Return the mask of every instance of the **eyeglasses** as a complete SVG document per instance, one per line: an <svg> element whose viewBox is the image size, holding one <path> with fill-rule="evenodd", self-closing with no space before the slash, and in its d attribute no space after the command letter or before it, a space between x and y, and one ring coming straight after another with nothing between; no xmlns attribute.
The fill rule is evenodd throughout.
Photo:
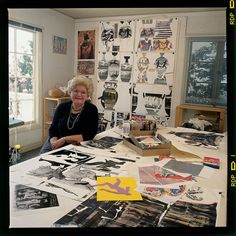
<svg viewBox="0 0 236 236"><path fill-rule="evenodd" d="M89 94L85 91L76 90L72 90L71 93L75 94L79 94L84 96Z"/></svg>

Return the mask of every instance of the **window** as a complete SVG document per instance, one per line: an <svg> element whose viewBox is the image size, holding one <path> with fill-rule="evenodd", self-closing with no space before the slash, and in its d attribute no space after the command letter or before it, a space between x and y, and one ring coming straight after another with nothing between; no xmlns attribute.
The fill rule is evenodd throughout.
<svg viewBox="0 0 236 236"><path fill-rule="evenodd" d="M190 38L190 50L187 80L186 92L185 103L199 104L204 105L223 106L227 106L227 89L226 58L226 43L225 39L221 38Z"/></svg>
<svg viewBox="0 0 236 236"><path fill-rule="evenodd" d="M10 21L9 24L9 116L18 119L22 120L27 123L31 122L36 122L37 107L38 91L40 76L40 66L39 59L40 51L41 31L43 30L23 24L14 21Z"/></svg>

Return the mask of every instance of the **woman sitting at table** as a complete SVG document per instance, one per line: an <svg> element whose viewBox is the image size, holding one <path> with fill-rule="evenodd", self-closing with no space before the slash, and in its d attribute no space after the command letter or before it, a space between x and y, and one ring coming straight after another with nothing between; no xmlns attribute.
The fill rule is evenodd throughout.
<svg viewBox="0 0 236 236"><path fill-rule="evenodd" d="M72 100L67 102L59 104L55 112L52 123L49 129L49 136L47 140L41 149L39 154L41 154L53 150L71 143L77 143L88 140L92 140L95 136L97 132L98 126L98 110L96 106L89 101L91 97L93 92L93 86L92 82L89 78L79 75L68 82L68 92Z"/></svg>

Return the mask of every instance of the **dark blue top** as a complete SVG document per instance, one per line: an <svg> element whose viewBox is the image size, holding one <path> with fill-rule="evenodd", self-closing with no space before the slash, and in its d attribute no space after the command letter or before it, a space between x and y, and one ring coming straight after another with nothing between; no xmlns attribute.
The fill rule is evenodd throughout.
<svg viewBox="0 0 236 236"><path fill-rule="evenodd" d="M55 136L59 138L66 136L82 134L83 138L84 141L93 139L97 132L98 126L98 111L96 106L89 102L85 102L84 107L80 114L79 118L72 129L71 130L67 128L67 121L70 114L71 107L72 101L68 101L60 104L59 105L56 110L53 119L52 123L49 129L49 138L51 138Z"/></svg>

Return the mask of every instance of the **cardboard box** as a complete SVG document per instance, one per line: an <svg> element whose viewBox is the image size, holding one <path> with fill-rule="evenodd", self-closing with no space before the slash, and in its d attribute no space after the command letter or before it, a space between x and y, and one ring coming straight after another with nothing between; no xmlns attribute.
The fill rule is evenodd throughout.
<svg viewBox="0 0 236 236"><path fill-rule="evenodd" d="M125 145L139 154L139 155L144 156L153 156L162 154L167 155L171 154L170 153L171 147L171 141L168 140L159 134L157 133L159 140L160 138L163 142L163 143L158 145L158 146L150 148L145 148L145 149L140 146L131 139L133 138L127 137L123 138L123 144ZM131 131L131 137L133 134L134 138L136 136L155 135L155 132L151 131L140 131L135 130Z"/></svg>

